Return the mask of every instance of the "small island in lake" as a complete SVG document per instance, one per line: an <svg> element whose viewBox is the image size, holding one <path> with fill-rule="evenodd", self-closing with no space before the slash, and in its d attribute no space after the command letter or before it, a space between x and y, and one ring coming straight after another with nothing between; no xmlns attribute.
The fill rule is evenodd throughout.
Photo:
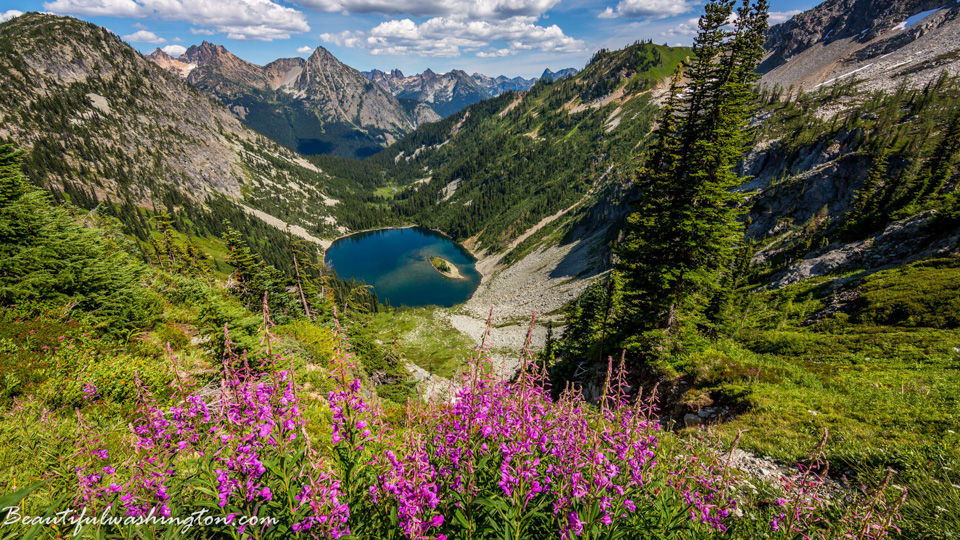
<svg viewBox="0 0 960 540"><path fill-rule="evenodd" d="M439 257L430 257L429 259L431 264L444 276L448 278L459 279L463 277L455 265L444 259Z"/></svg>

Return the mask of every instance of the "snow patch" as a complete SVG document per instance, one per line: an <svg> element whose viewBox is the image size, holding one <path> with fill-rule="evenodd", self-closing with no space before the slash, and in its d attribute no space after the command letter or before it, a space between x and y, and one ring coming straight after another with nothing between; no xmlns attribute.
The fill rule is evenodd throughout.
<svg viewBox="0 0 960 540"><path fill-rule="evenodd" d="M814 90L815 89L821 86L828 85L834 82L854 74L860 71L872 66L872 63L867 65L847 73L834 78L827 81L814 86Z"/></svg>
<svg viewBox="0 0 960 540"><path fill-rule="evenodd" d="M924 11L907 18L906 20L893 27L893 30L900 30L908 28L920 22L929 16L945 8L945 7Z"/></svg>

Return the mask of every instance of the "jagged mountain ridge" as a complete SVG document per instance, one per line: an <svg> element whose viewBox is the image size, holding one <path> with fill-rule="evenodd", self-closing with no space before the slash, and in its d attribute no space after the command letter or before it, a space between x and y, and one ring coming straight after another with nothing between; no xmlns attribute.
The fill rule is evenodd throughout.
<svg viewBox="0 0 960 540"><path fill-rule="evenodd" d="M482 87L488 90L494 96L511 91L525 91L534 85L538 78L525 79L519 76L511 78L501 75L494 78L478 73L474 73L471 77Z"/></svg>
<svg viewBox="0 0 960 540"><path fill-rule="evenodd" d="M768 30L766 43L767 55L759 70L763 75L762 82L768 86L779 85L784 88L792 86L812 90L822 85L827 86L852 78L862 79L866 90L891 90L904 83L912 87L922 86L938 76L943 69L955 74L960 71L960 4L951 0L828 0Z"/></svg>
<svg viewBox="0 0 960 540"><path fill-rule="evenodd" d="M398 69L385 72L376 69L361 73L368 79L376 83L399 98L411 99L430 105L440 116L445 117L457 112L467 105L510 91L524 91L529 89L538 79L525 79L521 77L509 78L502 75L495 78L477 73L470 75L461 70L455 70L442 74L437 74L429 69L412 76L406 76Z"/></svg>
<svg viewBox="0 0 960 540"><path fill-rule="evenodd" d="M428 105L442 118L459 111L468 105L493 96L491 92L481 86L470 76L460 70L455 70L439 75L428 69L417 75L406 77L397 69L387 73L377 70L362 73L367 79L372 81L398 98L409 99Z"/></svg>
<svg viewBox="0 0 960 540"><path fill-rule="evenodd" d="M437 74L429 69L412 76L405 76L398 68L386 72L375 69L361 73L368 79L375 82L399 98L413 99L419 102L428 104L443 117L457 112L467 105L511 91L518 92L527 91L540 79L548 81L577 74L578 70L571 68L566 68L555 73L547 68L540 78L527 79L520 77L509 78L503 75L492 77L477 73L470 75L461 70L455 70L442 74Z"/></svg>
<svg viewBox="0 0 960 540"><path fill-rule="evenodd" d="M30 12L0 25L0 72L4 81L0 94L0 140L13 142L26 151L25 171L32 180L55 192L63 191L74 200L103 201L144 209L160 207L171 201L187 201L203 207L210 198L221 197L267 215L277 205L261 203L270 199L287 198L291 204L315 205L315 215L310 221L294 219L292 224L316 234L337 232L320 170L296 154L244 126L234 115L193 87L150 62L108 30L76 19ZM298 199L295 204L287 192L297 192Z"/></svg>
<svg viewBox="0 0 960 540"><path fill-rule="evenodd" d="M147 58L175 74L184 77L191 84L223 103L247 125L287 146L307 154L330 153L359 158L375 152L421 124L439 119L427 106L406 105L378 86L369 82L357 71L341 63L326 50L319 46L308 59L297 58L279 59L262 67L240 59L221 46L204 41L200 46L192 46L176 60L158 49Z"/></svg>

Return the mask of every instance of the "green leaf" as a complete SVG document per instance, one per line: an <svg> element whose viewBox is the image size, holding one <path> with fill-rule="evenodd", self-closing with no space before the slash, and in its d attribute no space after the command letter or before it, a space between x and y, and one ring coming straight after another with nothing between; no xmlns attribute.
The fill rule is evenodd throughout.
<svg viewBox="0 0 960 540"><path fill-rule="evenodd" d="M45 483L45 482L38 483L11 494L0 497L0 510L10 507L16 506L33 491L35 490Z"/></svg>

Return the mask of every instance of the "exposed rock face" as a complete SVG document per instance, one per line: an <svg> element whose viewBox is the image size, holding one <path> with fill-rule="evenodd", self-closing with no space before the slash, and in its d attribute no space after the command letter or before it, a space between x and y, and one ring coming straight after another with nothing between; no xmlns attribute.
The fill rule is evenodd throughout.
<svg viewBox="0 0 960 540"><path fill-rule="evenodd" d="M264 66L264 73L271 88L276 89L289 85L303 70L306 64L304 59L298 57L296 58L285 58L276 60Z"/></svg>
<svg viewBox="0 0 960 540"><path fill-rule="evenodd" d="M146 58L162 68L181 78L186 78L193 69L197 67L196 63L191 63L174 58L159 48L157 48L154 52L146 56Z"/></svg>
<svg viewBox="0 0 960 540"><path fill-rule="evenodd" d="M751 177L750 181L739 188L743 192L755 192L751 197L751 224L748 231L750 237L758 239L779 234L784 226L804 223L823 213L822 218L837 221L848 211L870 165L869 157L851 152L856 138L854 133L844 133L834 140L824 141L801 149L796 157L781 148L778 141L760 141L745 158L739 167L741 174Z"/></svg>
<svg viewBox="0 0 960 540"><path fill-rule="evenodd" d="M252 127L294 148L298 148L306 135L297 131L294 125L306 123L308 132L323 134L325 124L336 124L338 133L353 130L358 132L355 136L369 141L371 145L386 145L423 123L438 120L439 116L423 110L410 110L388 92L367 80L357 71L341 63L324 48L318 47L309 59L295 58L279 59L264 66L253 64L237 57L221 46L204 41L201 45L191 47L176 60L159 51L146 57L169 71L185 77L187 81L224 104ZM320 141L330 146L340 136L331 134L330 141ZM248 115L252 109L259 113L254 117Z"/></svg>
<svg viewBox="0 0 960 540"><path fill-rule="evenodd" d="M324 48L318 46L308 60L304 69L290 85L289 92L296 96L301 96L318 109L325 118L350 122L363 127L371 127L388 132L388 143L416 127L417 123L405 110L396 98L378 85L366 80L360 72L340 62Z"/></svg>
<svg viewBox="0 0 960 540"><path fill-rule="evenodd" d="M767 36L766 47L769 52L760 68L763 84L802 87L808 90L852 77L865 80L864 90L890 90L905 82L911 86L921 86L945 70L955 74L960 71L960 4L947 0L829 0L770 29Z"/></svg>
<svg viewBox="0 0 960 540"><path fill-rule="evenodd" d="M878 270L898 266L927 257L938 257L957 256L960 252L960 229L945 231L932 227L931 213L923 213L904 220L891 223L882 231L863 240L842 244L833 244L809 254L804 258L795 262L772 279L771 286L777 288L800 282L810 278L856 269L867 269Z"/></svg>

